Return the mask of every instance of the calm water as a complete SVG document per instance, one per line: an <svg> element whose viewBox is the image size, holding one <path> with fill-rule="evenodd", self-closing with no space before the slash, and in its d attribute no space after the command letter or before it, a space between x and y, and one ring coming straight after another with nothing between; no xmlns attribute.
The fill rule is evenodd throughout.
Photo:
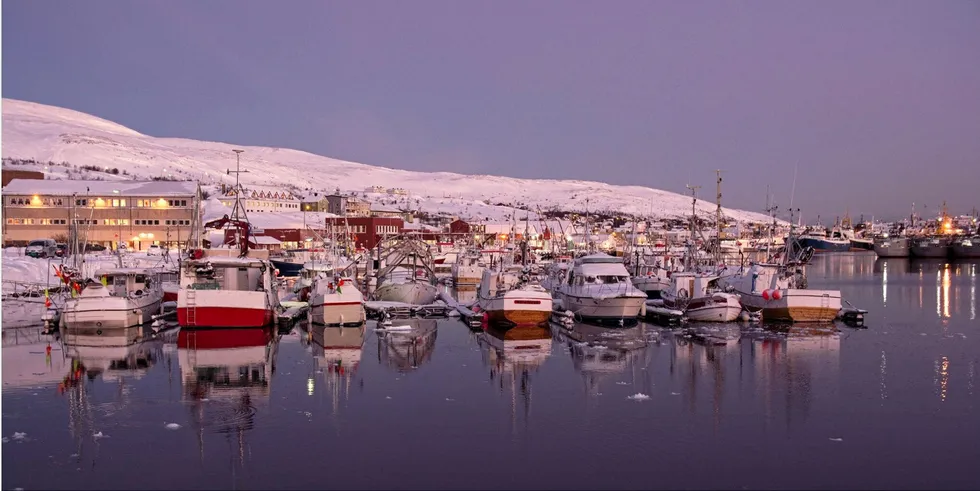
<svg viewBox="0 0 980 491"><path fill-rule="evenodd" d="M811 288L836 285L854 305L870 310L866 330L832 325L778 332L747 325L670 331L645 324L633 329L606 329L580 325L508 332L508 338L473 332L458 320L417 321L411 331L377 332L370 322L361 341L356 330L296 329L287 334L252 331L191 335L173 332L130 348L73 348L51 341L32 329L4 329L2 413L3 488L143 489L416 488L971 488L980 487L980 395L977 390L980 333L976 302L977 264L876 258L862 254L816 258L809 271Z"/></svg>

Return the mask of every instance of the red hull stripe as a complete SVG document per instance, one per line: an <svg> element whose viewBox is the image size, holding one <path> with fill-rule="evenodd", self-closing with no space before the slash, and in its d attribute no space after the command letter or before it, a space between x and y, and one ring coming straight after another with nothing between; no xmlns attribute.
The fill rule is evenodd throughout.
<svg viewBox="0 0 980 491"><path fill-rule="evenodd" d="M265 346L272 340L273 334L272 329L258 328L250 328L246 329L217 329L195 330L180 330L178 334L177 346L181 349L225 349L260 346Z"/></svg>
<svg viewBox="0 0 980 491"><path fill-rule="evenodd" d="M272 310L225 307L211 307L200 306L192 308L195 312L191 315L190 324L188 317L188 307L177 308L178 323L182 328L207 327L236 328L265 327L273 323L274 318Z"/></svg>

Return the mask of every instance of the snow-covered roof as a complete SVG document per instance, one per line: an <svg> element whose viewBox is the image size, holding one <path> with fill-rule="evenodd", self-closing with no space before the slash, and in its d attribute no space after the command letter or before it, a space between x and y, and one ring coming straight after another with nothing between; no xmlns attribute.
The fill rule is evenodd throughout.
<svg viewBox="0 0 980 491"><path fill-rule="evenodd" d="M259 245L279 245L283 242L273 237L267 236L253 236L249 239L251 243Z"/></svg>
<svg viewBox="0 0 980 491"><path fill-rule="evenodd" d="M195 195L197 190L197 183L190 181L101 181L79 180L48 180L14 179L2 189L4 194L71 196L74 192L79 195L102 196L117 194L121 196L145 196L149 197L178 196L182 197Z"/></svg>

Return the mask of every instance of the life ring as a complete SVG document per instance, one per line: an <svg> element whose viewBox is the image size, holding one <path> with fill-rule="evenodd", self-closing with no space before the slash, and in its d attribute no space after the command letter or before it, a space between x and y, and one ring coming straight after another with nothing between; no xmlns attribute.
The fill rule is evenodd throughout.
<svg viewBox="0 0 980 491"><path fill-rule="evenodd" d="M686 289L682 288L677 291L677 297L680 298L687 298L689 297L689 293Z"/></svg>

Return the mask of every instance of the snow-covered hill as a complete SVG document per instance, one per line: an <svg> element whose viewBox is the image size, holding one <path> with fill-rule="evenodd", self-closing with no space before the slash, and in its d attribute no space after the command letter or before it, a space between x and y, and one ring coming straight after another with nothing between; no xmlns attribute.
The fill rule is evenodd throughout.
<svg viewBox="0 0 980 491"><path fill-rule="evenodd" d="M104 175L108 179L127 179L135 177L172 176L199 180L206 184L233 183L226 170L235 166L234 148L243 149L242 166L250 172L241 176L245 185L295 185L299 175L304 183L299 190L310 188L321 191L363 192L367 187L402 188L409 191L409 196L397 197L374 194L367 197L382 207L420 209L433 213L446 212L469 220L505 218L514 209L493 205L500 204L545 210L581 211L586 209L663 218L681 217L690 215L690 196L639 186L619 186L596 182L563 180L521 179L496 176L406 171L339 160L290 149L245 146L185 139L152 137L103 119L68 109L3 98L2 155L6 158L30 159L119 169L120 176ZM743 222L769 221L764 214L725 208L727 217ZM710 202L699 200L699 212L713 217L714 207ZM65 168L53 167L46 171L56 177L66 177Z"/></svg>

